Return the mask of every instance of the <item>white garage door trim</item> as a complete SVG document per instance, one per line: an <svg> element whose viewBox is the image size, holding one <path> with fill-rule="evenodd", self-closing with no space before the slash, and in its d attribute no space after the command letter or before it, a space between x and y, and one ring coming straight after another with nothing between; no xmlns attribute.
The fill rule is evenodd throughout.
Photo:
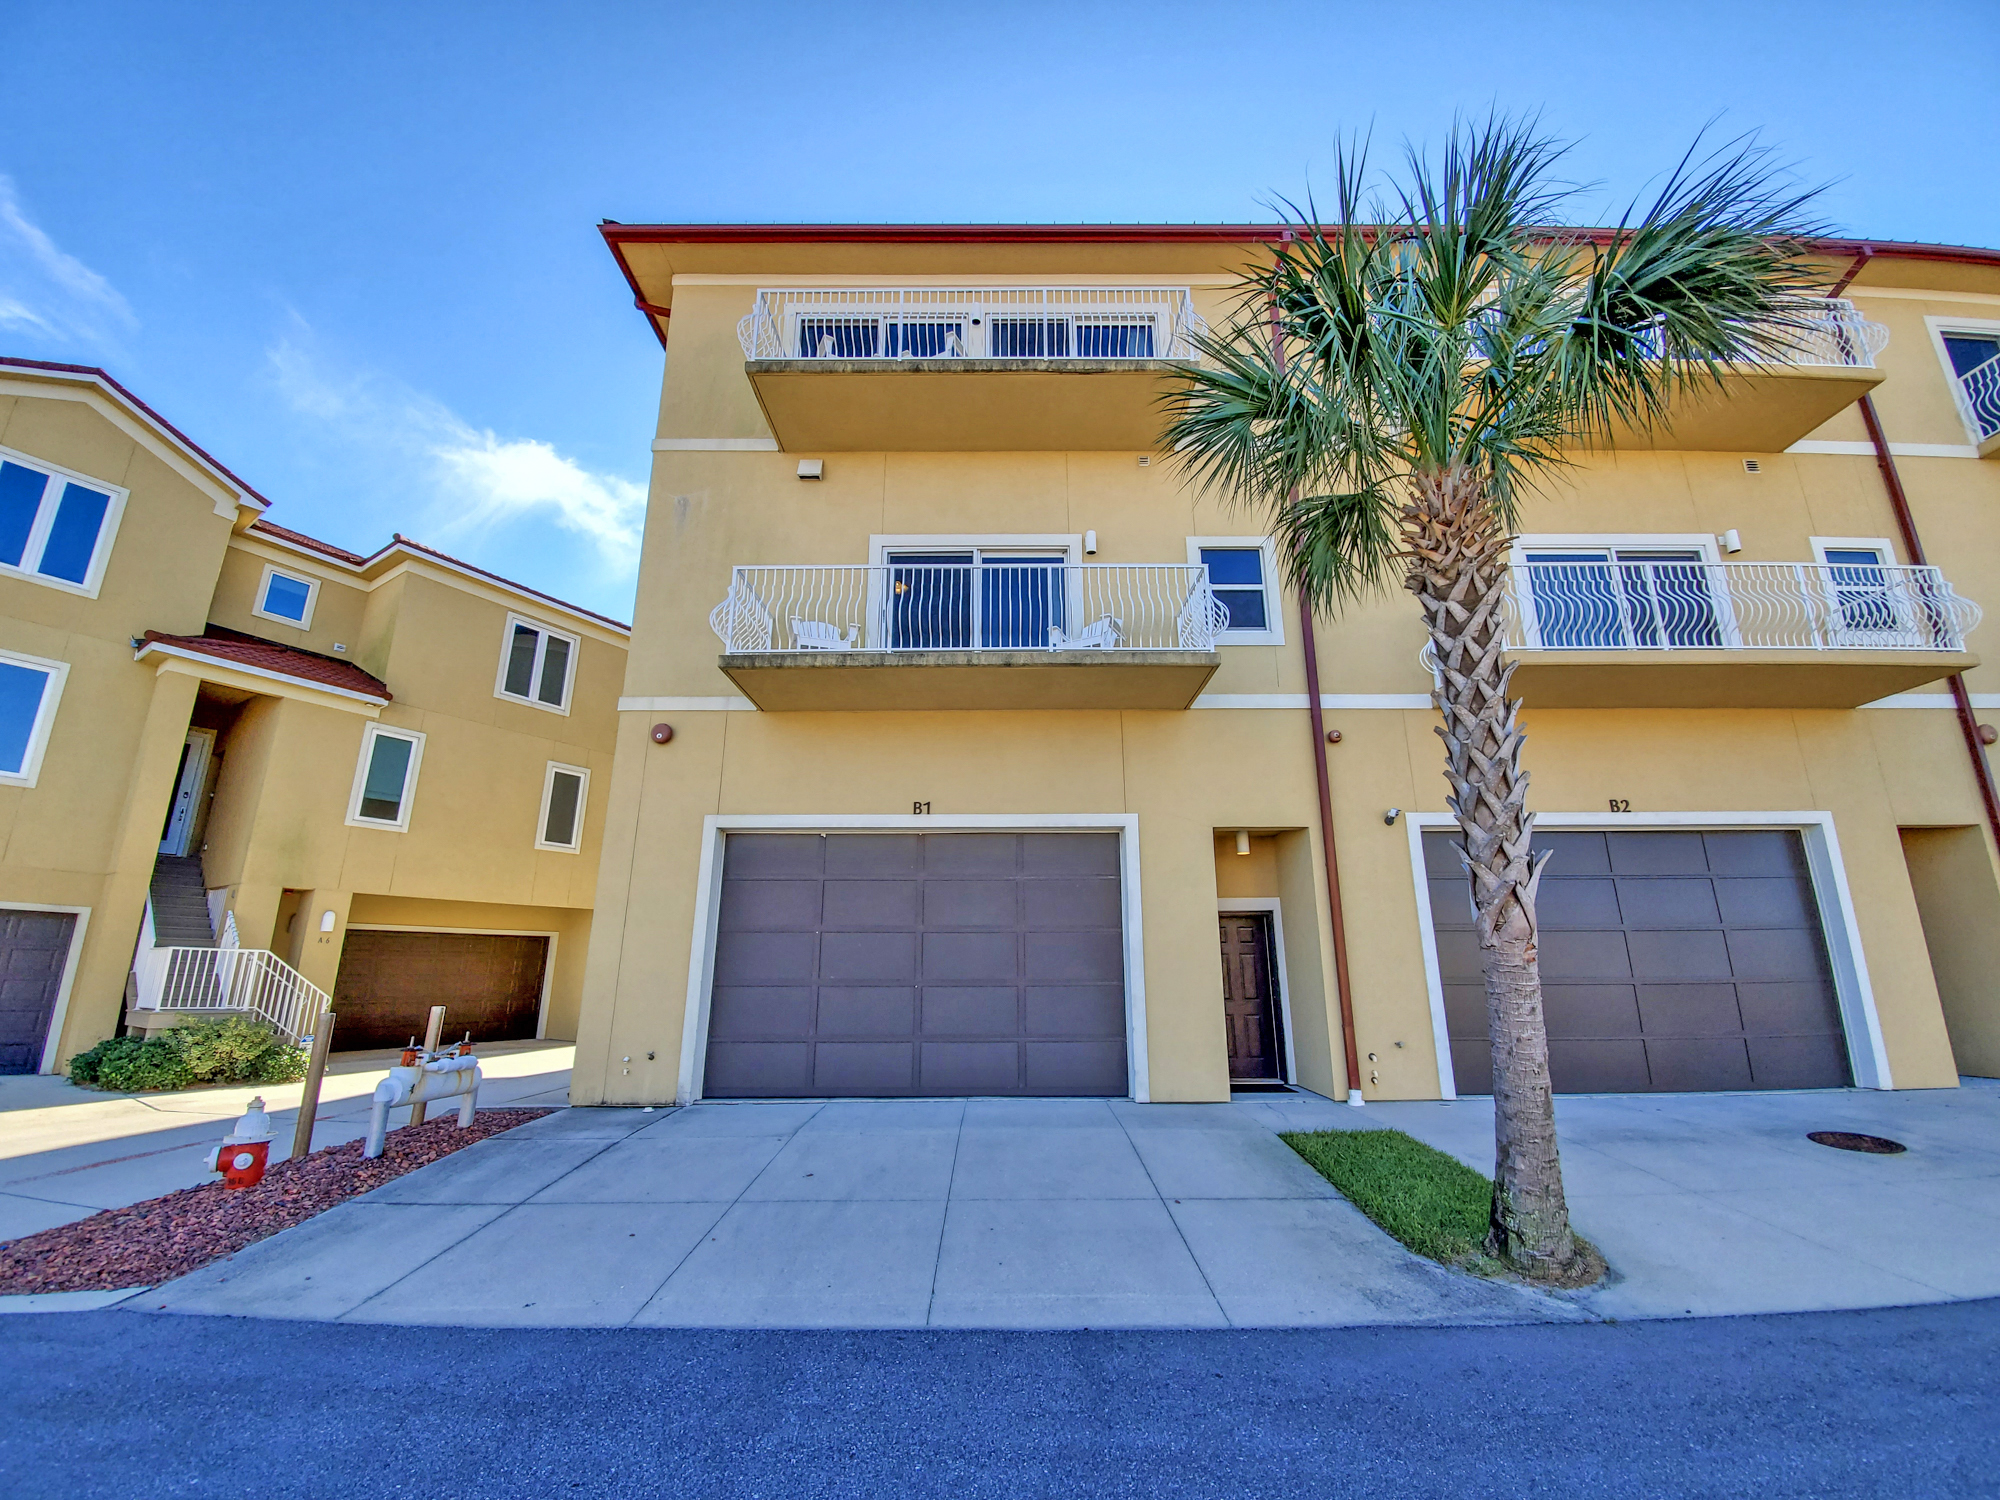
<svg viewBox="0 0 2000 1500"><path fill-rule="evenodd" d="M506 929L487 927L428 926L377 923L349 923L347 931L369 931L418 934L530 937L545 937L548 943L539 1003L535 1039L544 1039L559 937L557 931L537 929Z"/></svg>
<svg viewBox="0 0 2000 1500"><path fill-rule="evenodd" d="M1788 830L1800 832L1827 946L1855 1087L1889 1089L1894 1087L1852 899L1845 876L1832 814L1824 811L1784 812L1667 812L1623 814L1552 812L1536 814L1537 828L1600 831L1734 829ZM1443 988L1422 849L1423 832L1457 827L1456 817L1447 812L1424 812L1406 816L1416 908L1424 960L1441 1098L1457 1098L1444 1006Z"/></svg>
<svg viewBox="0 0 2000 1500"><path fill-rule="evenodd" d="M61 1038L92 907L39 902L0 901L0 910L71 915L76 917L55 1003L50 1016L48 1032L38 1070L41 1074L57 1073ZM122 1018L123 1002L121 997L120 1012Z"/></svg>
<svg viewBox="0 0 2000 1500"><path fill-rule="evenodd" d="M698 873L688 984L676 1103L684 1106L702 1098L725 835L732 831L783 832L851 831L856 832L1114 832L1120 836L1120 895L1122 908L1126 1030L1131 1099L1150 1102L1145 1021L1142 913L1138 848L1138 817L1128 814L981 815L841 815L819 816L769 815L710 815L704 818Z"/></svg>

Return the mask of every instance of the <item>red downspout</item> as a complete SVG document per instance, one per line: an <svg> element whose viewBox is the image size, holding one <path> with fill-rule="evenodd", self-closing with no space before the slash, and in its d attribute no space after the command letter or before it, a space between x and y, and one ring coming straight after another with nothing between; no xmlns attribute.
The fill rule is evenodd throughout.
<svg viewBox="0 0 2000 1500"><path fill-rule="evenodd" d="M1311 604L1303 594L1298 602L1325 871L1327 877L1337 997L1343 1040L1349 1104L1364 1105L1352 1001L1342 895L1330 792L1327 746ZM1281 371L1285 366L1285 357L1274 301L1271 311L1271 331L1274 361ZM1292 237L1288 229L1282 238L1287 242Z"/></svg>
<svg viewBox="0 0 2000 1500"><path fill-rule="evenodd" d="M1859 406L1911 565L1927 566L1924 550L1888 443L1870 395L1861 396ZM1962 674L1953 673L1947 680L1980 793L1990 831L2000 846L2000 801L1990 765L1978 733L1978 726Z"/></svg>

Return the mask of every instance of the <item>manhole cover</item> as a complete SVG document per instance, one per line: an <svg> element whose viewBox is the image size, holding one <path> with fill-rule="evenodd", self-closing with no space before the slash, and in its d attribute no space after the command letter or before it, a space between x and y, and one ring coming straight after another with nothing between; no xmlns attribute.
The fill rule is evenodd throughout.
<svg viewBox="0 0 2000 1500"><path fill-rule="evenodd" d="M1886 1138L1863 1134L1839 1131L1816 1131L1808 1134L1808 1139L1821 1145L1843 1150L1875 1154L1896 1154L1905 1152L1907 1148L1902 1144Z"/></svg>

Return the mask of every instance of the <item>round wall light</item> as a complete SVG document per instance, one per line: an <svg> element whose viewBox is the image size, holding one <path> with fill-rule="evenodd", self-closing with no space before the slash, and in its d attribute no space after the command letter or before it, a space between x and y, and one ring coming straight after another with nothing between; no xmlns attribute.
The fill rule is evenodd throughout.
<svg viewBox="0 0 2000 1500"><path fill-rule="evenodd" d="M673 728L669 723L656 723L651 730L651 738L657 744L664 745L670 742L675 734Z"/></svg>

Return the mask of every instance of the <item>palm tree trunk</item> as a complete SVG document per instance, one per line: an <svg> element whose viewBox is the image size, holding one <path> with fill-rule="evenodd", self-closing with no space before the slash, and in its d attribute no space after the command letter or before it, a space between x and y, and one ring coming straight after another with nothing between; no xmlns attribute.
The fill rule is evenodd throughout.
<svg viewBox="0 0 2000 1500"><path fill-rule="evenodd" d="M1502 661L1505 631L1502 604L1508 541L1483 486L1473 471L1455 469L1419 477L1399 523L1408 566L1406 582L1422 603L1439 672L1434 698L1443 716L1451 805L1463 835L1462 849L1471 878L1488 1007L1496 1136L1496 1165L1487 1252L1535 1279L1557 1280L1570 1275L1578 1254L1569 1221L1559 1160L1536 941L1535 895L1541 867L1530 855L1533 817L1525 808L1528 778L1521 768L1518 705L1508 693L1513 668Z"/></svg>

